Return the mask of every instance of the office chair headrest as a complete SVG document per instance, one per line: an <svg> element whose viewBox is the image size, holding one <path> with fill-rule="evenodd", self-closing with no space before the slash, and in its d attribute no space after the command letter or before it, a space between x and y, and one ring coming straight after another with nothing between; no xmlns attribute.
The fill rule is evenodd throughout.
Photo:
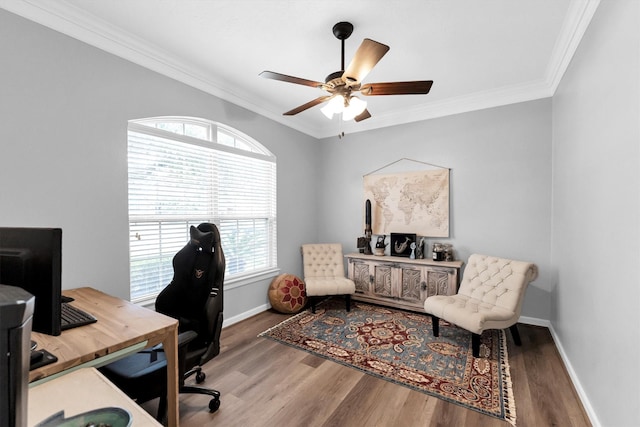
<svg viewBox="0 0 640 427"><path fill-rule="evenodd" d="M190 243L203 251L208 252L213 252L214 236L215 238L213 231L202 231L194 226L190 226L190 236L191 238Z"/></svg>

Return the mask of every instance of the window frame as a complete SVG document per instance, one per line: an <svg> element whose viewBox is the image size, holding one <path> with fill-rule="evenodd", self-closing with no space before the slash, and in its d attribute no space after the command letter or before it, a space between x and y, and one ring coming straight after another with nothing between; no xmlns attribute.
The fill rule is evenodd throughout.
<svg viewBox="0 0 640 427"><path fill-rule="evenodd" d="M127 140L128 199L130 198L130 184L129 171L131 166L129 156L131 132L138 133L213 150L215 152L222 152L273 163L272 192L270 197L272 214L268 218L268 227L264 235L268 240L268 252L267 257L270 261L266 268L252 270L244 273L230 274L225 277L225 289L231 289L274 277L279 273L277 250L277 158L270 151L259 142L238 130L226 125L210 120L190 117L168 116L161 116L128 121ZM205 140L187 135L156 127L160 123L169 123L190 124L207 127L209 140ZM132 224L147 220L165 222L171 218L151 215L143 216L132 216L130 206L130 200L128 200L128 219L130 250L129 258L130 262L129 269L131 277L133 276L132 261L132 242L135 233L132 232ZM151 302L167 283L160 284L156 293L139 296L133 296L131 292L133 285L133 277L130 280L130 299L134 302L143 304ZM234 146L218 142L218 135L219 131L234 138ZM220 228L220 222L225 217L218 212L210 220ZM187 215L178 219L187 223L195 218ZM242 143L243 148L237 148L238 141ZM199 213L195 217L202 218Z"/></svg>

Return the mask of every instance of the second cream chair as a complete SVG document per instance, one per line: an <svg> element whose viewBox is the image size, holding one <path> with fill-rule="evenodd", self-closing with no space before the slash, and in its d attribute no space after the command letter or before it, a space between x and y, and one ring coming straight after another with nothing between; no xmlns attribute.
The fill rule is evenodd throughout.
<svg viewBox="0 0 640 427"><path fill-rule="evenodd" d="M306 293L309 298L312 310L315 314L315 306L320 297L335 295L344 295L346 300L346 310L350 312L351 295L355 293L355 283L345 276L344 261L341 243L323 243L321 244L304 244L301 249L303 258L303 270Z"/></svg>
<svg viewBox="0 0 640 427"><path fill-rule="evenodd" d="M425 312L431 314L434 337L439 335L439 318L472 332L472 350L474 358L480 356L480 342L483 331L490 329L510 329L515 345L522 345L517 327L527 286L532 281L536 279L538 273L537 266L533 263L477 254L470 255L457 295L438 295L427 298L424 303Z"/></svg>

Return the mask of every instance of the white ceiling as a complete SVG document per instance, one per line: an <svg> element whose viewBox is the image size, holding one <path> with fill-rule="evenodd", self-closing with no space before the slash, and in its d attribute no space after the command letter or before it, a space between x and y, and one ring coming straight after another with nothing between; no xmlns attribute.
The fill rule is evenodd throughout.
<svg viewBox="0 0 640 427"><path fill-rule="evenodd" d="M547 97L553 94L600 0L222 0L0 0L0 7L215 95L317 138L372 129L468 111ZM352 36L345 42L345 61L347 66L364 37L389 45L390 50L365 79L363 83L416 80L434 80L429 95L378 96L366 98L372 117L359 123L327 119L316 106L295 116L283 116L282 113L324 94L320 89L260 78L259 72L268 70L322 82L327 75L340 69L341 44L332 33L333 24L349 20L355 27Z"/></svg>

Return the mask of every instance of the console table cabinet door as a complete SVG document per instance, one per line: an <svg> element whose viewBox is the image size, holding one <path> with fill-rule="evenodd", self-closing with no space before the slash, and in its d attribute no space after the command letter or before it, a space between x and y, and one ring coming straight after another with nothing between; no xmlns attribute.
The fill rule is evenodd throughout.
<svg viewBox="0 0 640 427"><path fill-rule="evenodd" d="M401 279L396 282L400 285L398 288L398 298L412 304L420 305L426 297L425 289L423 289L424 279L424 272L423 268L407 265L399 265L398 270L401 275Z"/></svg>
<svg viewBox="0 0 640 427"><path fill-rule="evenodd" d="M374 264L370 264L370 269L374 272L373 293L380 296L387 297L394 297L394 293L393 284L395 281L393 277L394 273L392 265L382 264L378 265Z"/></svg>
<svg viewBox="0 0 640 427"><path fill-rule="evenodd" d="M457 274L452 274L451 270L431 268L425 268L423 285L426 293L425 298L434 295L454 295L457 291Z"/></svg>
<svg viewBox="0 0 640 427"><path fill-rule="evenodd" d="M349 278L354 281L356 289L356 293L361 293L367 295L372 295L373 293L372 289L373 277L370 264L366 262L362 262L354 259L354 262L349 264L348 273Z"/></svg>
<svg viewBox="0 0 640 427"><path fill-rule="evenodd" d="M356 292L354 298L379 304L423 312L424 300L428 297L434 295L451 295L456 293L462 262L458 261L450 262L437 262L430 260L411 260L407 258L386 256L382 257L358 254L348 254L348 277L356 283Z"/></svg>

